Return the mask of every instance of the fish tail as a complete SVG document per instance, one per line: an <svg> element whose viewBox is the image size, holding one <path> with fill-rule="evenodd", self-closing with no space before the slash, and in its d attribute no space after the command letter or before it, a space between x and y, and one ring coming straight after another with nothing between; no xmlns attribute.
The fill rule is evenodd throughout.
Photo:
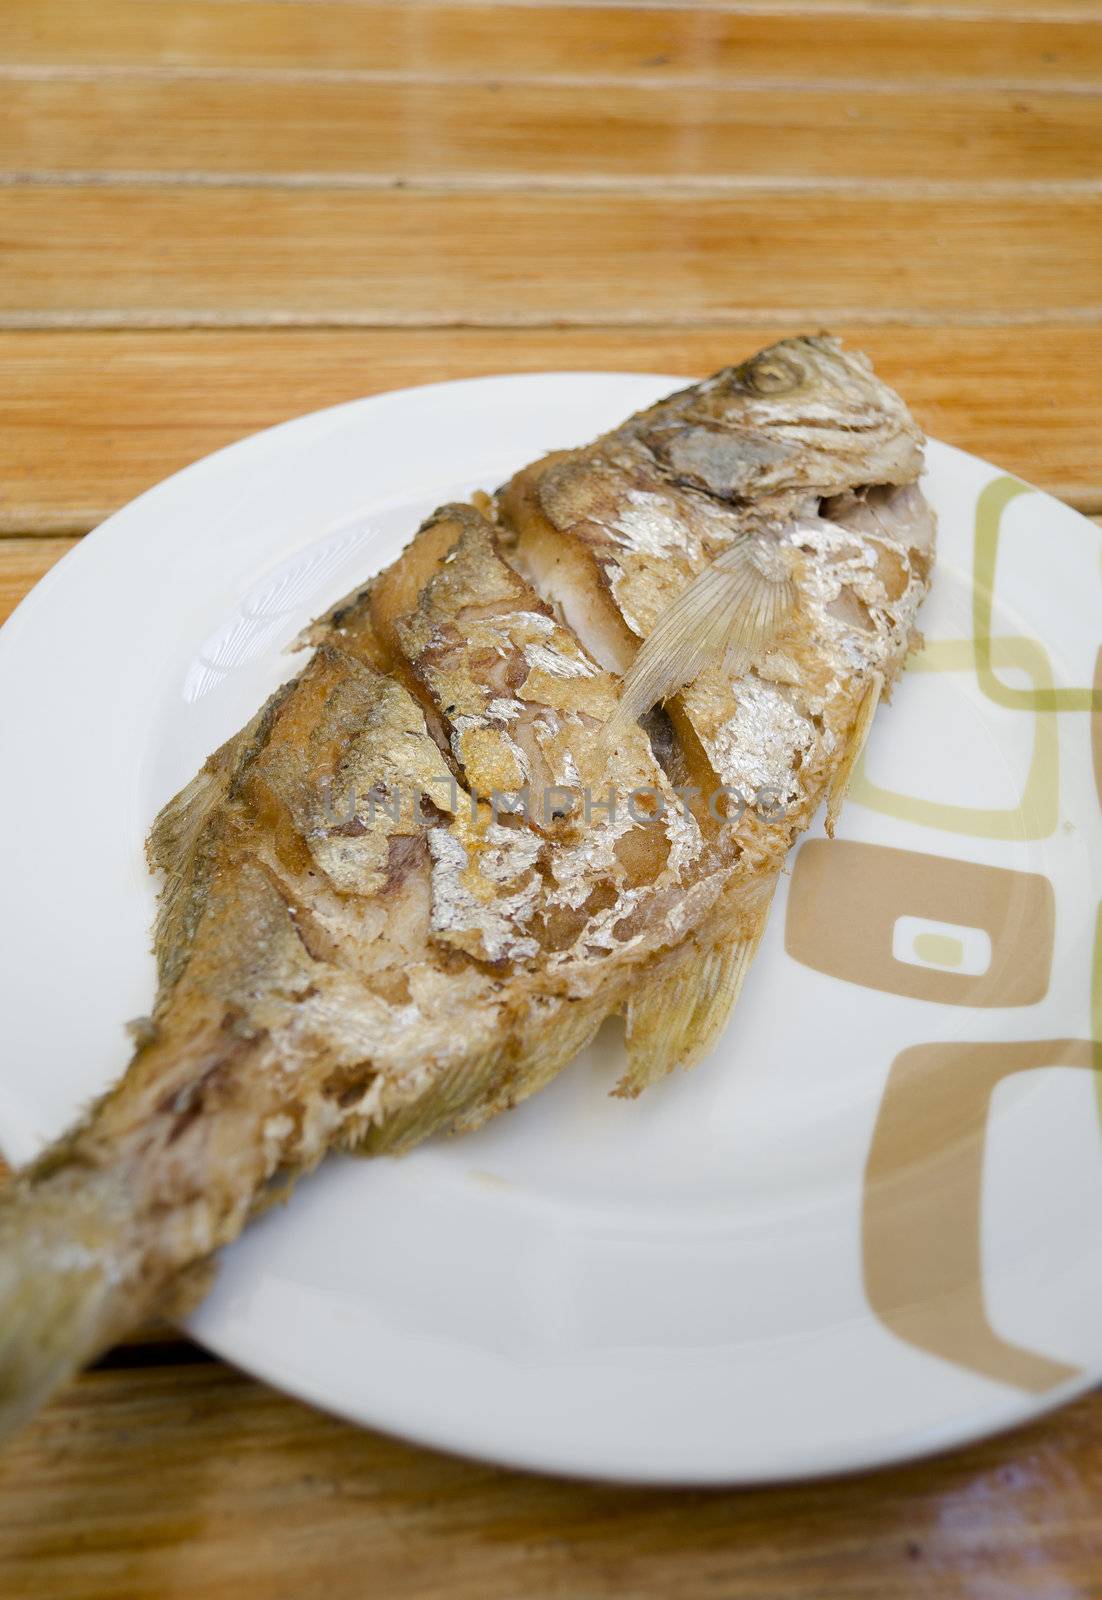
<svg viewBox="0 0 1102 1600"><path fill-rule="evenodd" d="M51 1394L118 1337L135 1313L135 1286L126 1282L131 1217L123 1183L110 1172L67 1169L50 1177L37 1177L37 1166L14 1179L0 1195L0 1441L19 1427Z"/></svg>

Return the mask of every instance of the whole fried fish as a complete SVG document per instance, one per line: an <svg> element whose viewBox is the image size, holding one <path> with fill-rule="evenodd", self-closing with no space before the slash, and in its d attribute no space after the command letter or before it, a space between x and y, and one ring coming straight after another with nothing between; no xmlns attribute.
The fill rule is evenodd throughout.
<svg viewBox="0 0 1102 1600"><path fill-rule="evenodd" d="M201 1292L205 1264L255 1213L334 1147L398 1152L439 1130L467 1131L546 1084L615 1012L626 1017L628 1064L617 1092L628 1095L706 1051L724 1025L761 936L776 878L791 843L826 796L831 822L879 698L903 664L933 562L933 519L918 489L923 440L901 400L832 338L790 339L648 409L588 447L536 462L489 499L438 509L395 563L307 632L310 660L165 808L151 831L149 858L164 880L155 937L160 988L126 1074L75 1129L14 1178L0 1201L0 1432L18 1424L56 1385L149 1313Z"/></svg>

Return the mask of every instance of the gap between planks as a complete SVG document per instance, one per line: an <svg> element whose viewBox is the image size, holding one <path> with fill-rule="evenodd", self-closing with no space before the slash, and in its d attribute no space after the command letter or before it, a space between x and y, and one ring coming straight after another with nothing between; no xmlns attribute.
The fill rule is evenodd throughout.
<svg viewBox="0 0 1102 1600"><path fill-rule="evenodd" d="M7 377L0 399L0 527L12 534L80 533L173 471L237 439L297 415L369 394L430 382L508 372L603 370L663 372L692 379L743 358L773 340L826 327L852 345L865 348L884 378L908 398L922 427L1088 510L1102 510L1102 468L1097 449L1097 371L1102 359L1102 331L1073 322L1047 327L869 326L835 317L818 319L803 311L767 321L622 327L439 330L431 328L230 330L28 331L0 334L0 363Z"/></svg>
<svg viewBox="0 0 1102 1600"><path fill-rule="evenodd" d="M577 72L530 69L503 74L469 68L456 70L349 67L290 67L230 64L181 66L168 64L72 63L20 63L0 61L0 84L151 84L158 87L221 84L284 88L341 85L441 90L478 89L500 94L501 89L544 90L675 92L784 96L809 95L833 96L858 94L885 98L1012 94L1051 97L1102 97L1102 78L1093 75L1076 78L940 76L898 79L817 73L813 78L781 74L743 73L689 73Z"/></svg>
<svg viewBox="0 0 1102 1600"><path fill-rule="evenodd" d="M899 202L1036 199L1057 201L1096 198L1102 193L1102 177L1051 179L1004 178L982 179L875 178L840 175L714 173L665 177L651 173L618 175L577 172L560 174L467 172L453 177L407 175L396 172L284 172L130 169L102 170L79 168L0 170L0 190L35 188L126 190L140 188L335 193L359 192L434 197L494 196L639 197L671 201L745 196L842 197Z"/></svg>
<svg viewBox="0 0 1102 1600"><path fill-rule="evenodd" d="M0 312L0 333L66 332L113 333L276 331L375 333L431 330L438 334L544 332L548 327L581 333L612 329L625 333L643 331L655 325L655 314L644 310L617 319L604 308L589 314L564 309L491 317L433 316L423 311L399 312L388 318L352 310L335 313L279 310L222 312L183 308L130 311L126 309ZM661 321L688 334L716 327L768 327L780 322L807 327L835 326L843 322L856 329L925 328L967 331L1008 329L1027 330L1074 324L1087 330L1102 326L1102 304L1086 306L1026 308L1020 311L954 311L905 306L877 310L854 306L748 306L711 307L704 313L678 315L674 307L661 307Z"/></svg>

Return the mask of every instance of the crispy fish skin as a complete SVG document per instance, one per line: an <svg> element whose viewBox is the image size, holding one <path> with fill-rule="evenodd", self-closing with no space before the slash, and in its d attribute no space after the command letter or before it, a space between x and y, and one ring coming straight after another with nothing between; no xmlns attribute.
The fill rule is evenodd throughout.
<svg viewBox="0 0 1102 1600"><path fill-rule="evenodd" d="M875 377L866 358L820 338L790 340L648 409L584 449L550 456L518 473L498 494L501 517L515 533L514 557L606 666L624 674L659 618L703 569L742 534L753 533L788 563L798 592L797 613L749 674L732 679L717 666L705 672L667 706L698 781L705 786L779 784L796 830L806 825L832 775L871 681L889 685L903 662L932 564L933 521L916 485L922 466L921 436L899 398Z"/></svg>
<svg viewBox="0 0 1102 1600"><path fill-rule="evenodd" d="M329 1149L403 1150L438 1130L466 1131L543 1086L614 1012L625 1015L630 1063L617 1092L629 1095L706 1051L724 1024L760 940L777 875L793 839L826 796L833 815L878 700L902 666L932 565L933 523L918 488L922 438L899 399L832 339L797 339L659 403L586 448L536 462L481 505L441 507L394 564L306 632L311 659L160 813L149 840L150 863L164 878L156 936L159 994L127 1073L74 1130L15 1178L0 1200L0 1433L16 1425L71 1373L150 1311L200 1290L203 1264ZM717 662L609 746L623 676L655 626L718 555L748 533L791 574L797 603L761 656L734 676ZM549 790L646 792L643 806L540 805ZM732 824L713 803L719 787L776 797ZM497 811L491 794L529 788L530 814Z"/></svg>

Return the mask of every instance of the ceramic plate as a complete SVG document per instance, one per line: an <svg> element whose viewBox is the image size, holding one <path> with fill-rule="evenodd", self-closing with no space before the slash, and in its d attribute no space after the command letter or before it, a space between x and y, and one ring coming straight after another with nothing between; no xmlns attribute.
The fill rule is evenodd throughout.
<svg viewBox="0 0 1102 1600"><path fill-rule="evenodd" d="M347 1417L441 1447L520 1466L619 1479L696 1483L778 1479L874 1465L978 1436L1063 1401L1102 1377L1102 1150L1092 1040L1101 1036L1102 535L1091 523L991 466L935 442L926 485L940 517L940 565L923 621L927 642L877 723L834 843L815 830L797 848L740 1007L713 1056L628 1104L607 1098L623 1059L613 1026L549 1090L471 1138L431 1144L403 1160L334 1159L225 1255L216 1288L190 1325L197 1338L242 1367ZM0 633L5 772L0 797L0 881L4 886L0 1140L9 1159L27 1159L118 1073L128 1054L123 1021L149 1009L154 981L148 940L154 902L141 844L157 808L298 664L285 648L306 620L391 559L435 504L501 480L539 452L584 441L683 381L655 376L560 373L437 385L359 401L258 434L182 472L114 516L49 574Z"/></svg>

